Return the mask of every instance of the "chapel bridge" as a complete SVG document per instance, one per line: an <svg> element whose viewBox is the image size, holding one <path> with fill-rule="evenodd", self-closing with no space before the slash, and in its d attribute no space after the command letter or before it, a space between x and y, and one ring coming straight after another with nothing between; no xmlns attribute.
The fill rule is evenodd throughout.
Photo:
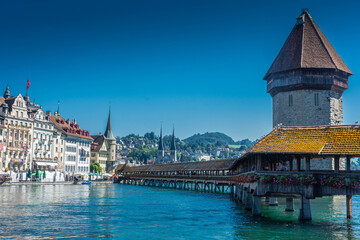
<svg viewBox="0 0 360 240"><path fill-rule="evenodd" d="M229 192L255 216L261 216L261 198L270 199L270 204L276 205L278 197L286 198L286 211L294 211L293 198L300 198L299 220L311 220L310 200L325 196L346 195L347 217L352 219L352 195L360 195L360 171L353 171L350 167L351 158L360 157L360 126L356 125L342 126L296 127L279 127L263 138L241 157L237 159L228 159L198 162L190 162L129 167L125 166L118 168L118 183L128 184L175 188L213 192ZM319 170L323 159L332 160L332 169ZM279 172L279 165L287 167Z"/></svg>

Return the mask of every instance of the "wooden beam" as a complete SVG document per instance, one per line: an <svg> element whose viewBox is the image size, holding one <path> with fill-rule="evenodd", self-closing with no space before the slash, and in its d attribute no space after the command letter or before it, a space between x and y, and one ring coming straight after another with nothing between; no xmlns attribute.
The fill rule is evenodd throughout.
<svg viewBox="0 0 360 240"><path fill-rule="evenodd" d="M338 156L335 156L334 161L334 169L335 173L339 173L339 162L340 156L336 155Z"/></svg>
<svg viewBox="0 0 360 240"><path fill-rule="evenodd" d="M346 172L350 173L351 171L351 158L348 154L346 157Z"/></svg>
<svg viewBox="0 0 360 240"><path fill-rule="evenodd" d="M301 157L299 156L296 157L297 171L301 171Z"/></svg>
<svg viewBox="0 0 360 240"><path fill-rule="evenodd" d="M310 172L310 162L311 158L312 157L308 156L306 158L306 168L305 166L306 172Z"/></svg>

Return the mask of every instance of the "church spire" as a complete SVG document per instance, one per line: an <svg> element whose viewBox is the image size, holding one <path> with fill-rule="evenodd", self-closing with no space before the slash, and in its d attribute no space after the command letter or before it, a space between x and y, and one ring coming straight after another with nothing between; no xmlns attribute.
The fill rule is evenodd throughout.
<svg viewBox="0 0 360 240"><path fill-rule="evenodd" d="M163 150L164 150L163 142L162 131L162 125L161 123L160 135L158 150L162 151Z"/></svg>
<svg viewBox="0 0 360 240"><path fill-rule="evenodd" d="M108 139L115 139L112 129L111 123L111 119L110 106L109 107L109 113L107 125L104 136Z"/></svg>
<svg viewBox="0 0 360 240"><path fill-rule="evenodd" d="M174 127L173 125L173 131L171 144L170 149L172 151L176 150L175 140Z"/></svg>
<svg viewBox="0 0 360 240"><path fill-rule="evenodd" d="M9 98L10 96L9 86L7 85L6 89L3 96L4 96L5 99Z"/></svg>

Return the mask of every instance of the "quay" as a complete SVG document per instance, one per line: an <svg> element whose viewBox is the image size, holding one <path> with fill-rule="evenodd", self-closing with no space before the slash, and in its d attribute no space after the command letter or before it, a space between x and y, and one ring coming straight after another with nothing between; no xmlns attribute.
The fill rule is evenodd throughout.
<svg viewBox="0 0 360 240"><path fill-rule="evenodd" d="M38 182L25 181L21 182L6 182L0 185L0 187L10 186L14 186L31 185L74 185L74 182L72 181L53 182ZM113 181L92 181L91 183L92 185L97 184L113 184Z"/></svg>
<svg viewBox="0 0 360 240"><path fill-rule="evenodd" d="M277 205L277 198L286 198L286 211L294 211L294 198L300 199L299 214L299 220L312 220L310 199L319 198L325 196L346 195L347 218L352 218L352 195L360 195L360 171L351 171L351 158L360 157L360 125L340 125L338 126L291 127L278 127L260 140L239 159L228 159L198 162L173 163L132 167L123 167L118 173L118 183L148 186L152 186L225 193L229 192L255 216L261 216L261 199L264 198L269 201L269 205ZM328 165L330 160L332 164L332 169L323 170L322 164Z"/></svg>

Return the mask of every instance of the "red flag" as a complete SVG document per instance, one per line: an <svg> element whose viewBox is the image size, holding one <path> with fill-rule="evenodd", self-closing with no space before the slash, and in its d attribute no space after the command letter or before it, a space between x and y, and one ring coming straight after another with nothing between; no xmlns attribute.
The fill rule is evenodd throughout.
<svg viewBox="0 0 360 240"><path fill-rule="evenodd" d="M27 81L27 88L26 89L28 90L30 86L30 82L28 78Z"/></svg>

